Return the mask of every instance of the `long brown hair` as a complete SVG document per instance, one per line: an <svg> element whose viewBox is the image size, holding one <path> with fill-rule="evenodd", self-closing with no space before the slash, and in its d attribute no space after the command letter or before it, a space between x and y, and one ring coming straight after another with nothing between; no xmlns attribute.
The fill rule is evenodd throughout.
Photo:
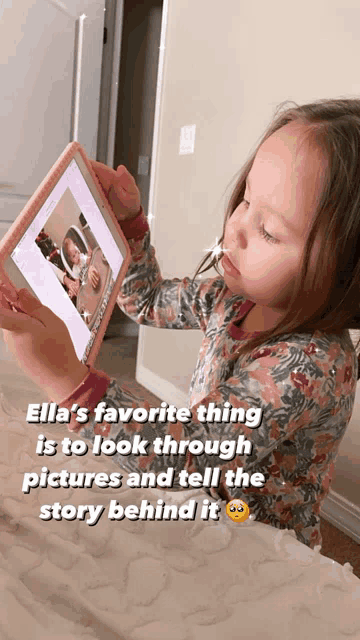
<svg viewBox="0 0 360 640"><path fill-rule="evenodd" d="M263 142L282 127L291 122L303 125L304 140L317 146L324 159L324 175L322 193L318 193L318 201L311 229L304 248L302 264L294 283L293 293L285 315L273 328L253 336L239 347L237 354L247 354L270 339L286 334L320 331L341 336L345 329L360 329L360 99L325 99L301 106L296 105L283 110L288 101L279 105L272 122L243 167L226 209L220 246L223 242L225 229L228 220L243 199L246 187L245 182L253 164L257 151ZM215 256L210 251L200 263L193 278L213 267L219 274L218 261L223 257L223 252ZM320 249L315 259L314 241L320 242Z"/></svg>

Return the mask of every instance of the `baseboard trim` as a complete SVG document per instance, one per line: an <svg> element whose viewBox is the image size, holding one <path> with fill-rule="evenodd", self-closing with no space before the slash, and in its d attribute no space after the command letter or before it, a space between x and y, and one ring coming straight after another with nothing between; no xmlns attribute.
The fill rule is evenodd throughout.
<svg viewBox="0 0 360 640"><path fill-rule="evenodd" d="M360 508L336 492L331 490L324 502L320 512L321 516L355 541L360 545ZM136 381L161 399L169 404L173 404L178 408L187 407L187 395L172 384L152 372L142 365L138 364L136 371Z"/></svg>
<svg viewBox="0 0 360 640"><path fill-rule="evenodd" d="M329 494L325 500L321 509L320 515L329 522L351 538L357 543L360 544L360 507L351 502L341 495L334 491L330 490Z"/></svg>
<svg viewBox="0 0 360 640"><path fill-rule="evenodd" d="M136 381L162 400L163 401L174 405L179 409L187 406L187 394L178 389L175 385L163 379L159 376L142 365L137 362L136 373Z"/></svg>
<svg viewBox="0 0 360 640"><path fill-rule="evenodd" d="M113 323L109 324L105 335L106 339L118 338L123 336L126 337L131 337L138 336L139 332L139 327L135 322L131 321L127 322L123 322Z"/></svg>

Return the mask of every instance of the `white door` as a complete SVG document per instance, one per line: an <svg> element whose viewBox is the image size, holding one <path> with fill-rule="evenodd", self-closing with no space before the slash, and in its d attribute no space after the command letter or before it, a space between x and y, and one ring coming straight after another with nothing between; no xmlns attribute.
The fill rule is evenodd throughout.
<svg viewBox="0 0 360 640"><path fill-rule="evenodd" d="M4 234L68 143L75 139L84 146L89 156L95 158L97 138L104 25L105 0L0 0L0 238Z"/></svg>
<svg viewBox="0 0 360 640"><path fill-rule="evenodd" d="M90 157L96 157L100 95L100 88L104 34L105 0L0 0L0 234L1 239L70 140L77 140L82 144ZM0 343L0 361L12 359L1 338ZM5 367L0 363L0 371Z"/></svg>

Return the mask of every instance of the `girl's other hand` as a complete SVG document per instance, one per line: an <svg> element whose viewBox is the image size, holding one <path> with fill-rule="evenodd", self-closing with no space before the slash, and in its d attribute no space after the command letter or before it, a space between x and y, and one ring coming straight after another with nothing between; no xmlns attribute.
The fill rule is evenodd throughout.
<svg viewBox="0 0 360 640"><path fill-rule="evenodd" d="M97 270L94 266L90 266L89 269L89 278L93 288L96 288L98 286L100 278L99 274Z"/></svg>
<svg viewBox="0 0 360 640"><path fill-rule="evenodd" d="M80 285L79 280L75 281L74 281L70 278L66 276L64 278L64 283L68 291L70 298L76 297L78 294Z"/></svg>
<svg viewBox="0 0 360 640"><path fill-rule="evenodd" d="M113 169L99 162L90 159L92 167L98 178L108 200L113 210L115 215L119 221L135 217L140 213L141 200L140 193L134 178L128 171L124 165L119 165L116 171Z"/></svg>
<svg viewBox="0 0 360 640"><path fill-rule="evenodd" d="M77 296L79 292L80 287L80 283L79 280L75 280L77 281L70 281L71 283L69 286L69 293L71 298Z"/></svg>
<svg viewBox="0 0 360 640"><path fill-rule="evenodd" d="M0 285L0 326L3 330L4 339L10 350L15 356L21 368L38 386L44 390L50 399L58 404L70 395L86 376L88 372L87 366L78 360L69 332L64 322L25 289L8 289L7 285Z"/></svg>

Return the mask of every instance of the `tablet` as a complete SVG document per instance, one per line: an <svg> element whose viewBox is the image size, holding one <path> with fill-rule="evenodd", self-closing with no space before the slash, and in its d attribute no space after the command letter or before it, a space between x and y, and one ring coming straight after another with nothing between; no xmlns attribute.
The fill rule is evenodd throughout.
<svg viewBox="0 0 360 640"><path fill-rule="evenodd" d="M0 243L0 266L4 283L8 281L17 288L26 288L66 323L77 355L83 363L93 364L97 355L121 285L130 261L130 249L83 147L77 142L71 142L65 149Z"/></svg>

